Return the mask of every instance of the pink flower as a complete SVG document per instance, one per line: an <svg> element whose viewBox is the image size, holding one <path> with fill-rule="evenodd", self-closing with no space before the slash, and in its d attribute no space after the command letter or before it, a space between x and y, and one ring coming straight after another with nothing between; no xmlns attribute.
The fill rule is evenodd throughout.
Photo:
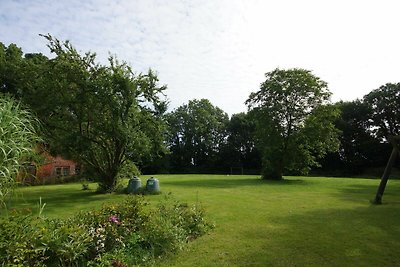
<svg viewBox="0 0 400 267"><path fill-rule="evenodd" d="M108 220L110 222L118 224L120 223L119 219L117 215L111 215Z"/></svg>

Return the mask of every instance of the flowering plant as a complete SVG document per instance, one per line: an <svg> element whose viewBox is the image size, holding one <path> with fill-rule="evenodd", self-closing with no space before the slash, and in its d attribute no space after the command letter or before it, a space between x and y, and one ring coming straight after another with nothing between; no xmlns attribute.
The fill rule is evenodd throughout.
<svg viewBox="0 0 400 267"><path fill-rule="evenodd" d="M111 215L108 219L108 221L119 225L120 223L119 219L117 215Z"/></svg>
<svg viewBox="0 0 400 267"><path fill-rule="evenodd" d="M202 234L211 226L203 220L203 214L201 210L167 200L163 204L157 207L145 207L146 203L142 197L131 197L124 202L111 205L104 205L101 209L79 213L75 216L67 219L49 219L42 216L31 216L24 214L11 214L7 217L0 217L0 266L58 266L61 260L67 266L118 266L151 264L170 253L180 249L189 241Z"/></svg>

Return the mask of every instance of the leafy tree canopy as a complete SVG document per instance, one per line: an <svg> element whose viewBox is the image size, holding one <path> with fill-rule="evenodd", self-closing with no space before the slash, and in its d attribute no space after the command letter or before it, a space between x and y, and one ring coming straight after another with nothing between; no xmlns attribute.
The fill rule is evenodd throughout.
<svg viewBox="0 0 400 267"><path fill-rule="evenodd" d="M283 171L306 173L311 166L318 165L317 159L323 157L327 152L338 149L338 131L334 126L333 121L339 116L339 112L334 106L328 105L330 94L326 83L306 69L294 69L284 70L276 69L271 72L265 74L266 80L262 83L258 92L252 93L246 102L256 122L256 130L260 149L263 156L263 178L268 179L282 179Z"/></svg>
<svg viewBox="0 0 400 267"><path fill-rule="evenodd" d="M214 106L205 98L200 100L192 100L186 105L182 105L168 115L168 121L170 128L170 134L169 143L173 164L177 167L182 169L196 169L208 167L211 171L217 155L226 136L226 126L229 120L228 115L219 108Z"/></svg>
<svg viewBox="0 0 400 267"><path fill-rule="evenodd" d="M344 176L359 175L371 168L385 166L388 154L390 154L391 146L382 142L371 133L370 121L368 117L370 113L368 106L362 100L356 100L349 102L339 102L335 104L340 110L341 116L335 122L335 126L342 132L339 137L340 143L339 151L331 153L321 161L323 168L316 171L335 175Z"/></svg>
<svg viewBox="0 0 400 267"><path fill-rule="evenodd" d="M227 126L227 136L226 141L221 152L220 166L224 166L226 170L230 170L230 168L242 168L253 173L259 172L260 168L260 161L261 163L259 152L256 147L255 140L255 123L251 116L246 113L239 113L237 114L233 114Z"/></svg>
<svg viewBox="0 0 400 267"><path fill-rule="evenodd" d="M84 164L87 171L91 171L104 191L111 191L115 188L117 181L116 177L124 163L129 160L137 162L146 157L153 156L164 149L163 138L164 125L160 115L165 109L165 105L161 98L166 87L158 85L158 78L151 69L145 74L133 72L132 68L124 62L120 62L113 57L109 57L109 65L103 65L96 62L96 54L89 52L82 55L67 41L61 42L49 35L45 35L50 51L56 56L51 60L39 55L25 56L24 64L20 65L20 72L23 77L18 79L18 90L5 86L4 89L12 92L29 104L43 122L46 130L44 134L52 150L63 155L68 156Z"/></svg>
<svg viewBox="0 0 400 267"><path fill-rule="evenodd" d="M369 108L369 112L367 115L370 119L370 125L374 133L378 138L382 139L386 139L390 136L400 135L400 83L395 84L391 83L388 83L373 91L368 94L363 98L364 102Z"/></svg>

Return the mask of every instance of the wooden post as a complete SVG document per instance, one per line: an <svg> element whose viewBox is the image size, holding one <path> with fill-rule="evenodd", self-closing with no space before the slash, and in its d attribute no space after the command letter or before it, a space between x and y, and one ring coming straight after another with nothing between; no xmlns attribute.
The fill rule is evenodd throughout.
<svg viewBox="0 0 400 267"><path fill-rule="evenodd" d="M389 159L383 174L381 178L381 181L376 194L375 199L373 202L375 204L381 204L382 202L382 197L384 193L386 186L388 180L393 166L399 152L399 147L398 142L400 138L400 136L395 136L397 137L390 137L389 139L393 146L392 152Z"/></svg>

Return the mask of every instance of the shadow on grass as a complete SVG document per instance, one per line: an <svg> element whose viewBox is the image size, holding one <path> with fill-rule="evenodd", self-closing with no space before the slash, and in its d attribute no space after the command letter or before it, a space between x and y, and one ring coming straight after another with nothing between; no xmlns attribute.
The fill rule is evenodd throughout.
<svg viewBox="0 0 400 267"><path fill-rule="evenodd" d="M260 242L258 247L262 251L247 252L240 257L239 261L244 263L249 259L254 259L254 266L262 266L266 259L271 266L399 266L400 230L400 203L393 203L379 206L366 204L364 207L351 209L329 208L300 213L283 215L272 218L267 222L274 226L261 231L262 227L244 229L244 236L253 237ZM264 258L259 257L259 253L264 253Z"/></svg>
<svg viewBox="0 0 400 267"><path fill-rule="evenodd" d="M306 181L299 179L289 179L291 180L286 179L277 181L271 180L264 180L257 178L238 178L232 177L234 178L227 178L223 179L219 178L206 178L195 180L183 180L167 181L163 181L163 184L168 185L188 187L196 187L219 188L227 188L247 186L252 186L265 185L272 186L295 185L302 185L307 183Z"/></svg>
<svg viewBox="0 0 400 267"><path fill-rule="evenodd" d="M352 184L345 187L339 189L340 194L339 195L340 198L346 200L351 200L359 202L361 200L367 200L372 202L375 198L376 193L380 182L380 180L376 180L376 184L368 184L370 185L362 184ZM400 203L400 198L399 200L400 192L400 184L398 183L387 184L383 198L383 204L392 203Z"/></svg>
<svg viewBox="0 0 400 267"><path fill-rule="evenodd" d="M76 206L80 206L95 202L99 202L99 206L101 206L101 203L106 202L109 198L111 194L100 194L92 190L87 190L71 189L63 190L62 188L58 190L41 191L31 192L24 192L16 197L10 204L9 209L17 208L18 209L26 207L34 209L39 205L40 198L41 198L42 206L45 202L45 213L56 214L58 210L70 209L71 211L75 212L79 211L79 208L75 208Z"/></svg>

